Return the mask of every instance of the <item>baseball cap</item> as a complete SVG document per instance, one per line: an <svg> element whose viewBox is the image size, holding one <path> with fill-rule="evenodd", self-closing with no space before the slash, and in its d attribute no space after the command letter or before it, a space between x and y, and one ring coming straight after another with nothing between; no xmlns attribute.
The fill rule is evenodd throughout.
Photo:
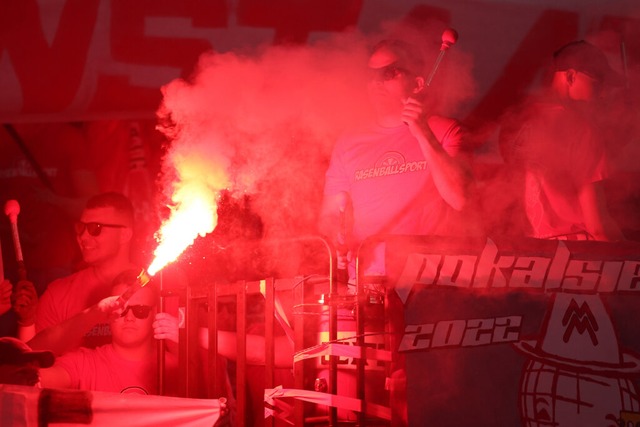
<svg viewBox="0 0 640 427"><path fill-rule="evenodd" d="M622 84L622 77L611 68L605 55L599 48L583 40L579 40L567 44L555 51L553 55L555 71L564 71L570 69L574 69L590 76L600 81L612 84Z"/></svg>
<svg viewBox="0 0 640 427"><path fill-rule="evenodd" d="M381 49L386 49L392 52L397 58L397 59L394 65L400 68L407 70L416 75L423 75L425 71L424 69L425 65L423 56L421 51L414 45L405 41L397 39L384 39L380 41L373 47L372 52L375 52Z"/></svg>
<svg viewBox="0 0 640 427"><path fill-rule="evenodd" d="M25 343L13 337L2 337L0 340L0 364L17 364L28 363L34 361L42 368L46 368L50 367L54 364L55 358L54 354L50 351L34 351Z"/></svg>

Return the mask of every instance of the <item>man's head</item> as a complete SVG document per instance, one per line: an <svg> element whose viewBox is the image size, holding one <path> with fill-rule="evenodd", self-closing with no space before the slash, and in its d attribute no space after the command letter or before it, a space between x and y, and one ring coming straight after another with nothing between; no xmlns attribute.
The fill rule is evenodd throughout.
<svg viewBox="0 0 640 427"><path fill-rule="evenodd" d="M2 337L0 340L0 384L7 384L35 386L39 381L39 369L51 367L55 359L53 353L49 351L34 351L26 344L16 338L8 337Z"/></svg>
<svg viewBox="0 0 640 427"><path fill-rule="evenodd" d="M554 79L555 84L562 88L568 98L579 101L590 101L598 95L603 84L617 84L619 77L611 68L604 53L595 46L583 40L579 40L565 45L553 53L553 62L555 74Z"/></svg>
<svg viewBox="0 0 640 427"><path fill-rule="evenodd" d="M413 76L424 76L425 70L425 65L422 53L416 46L401 40L393 39L385 39L380 41L373 47L371 52L369 66L374 68L378 68L382 66L389 66L392 62L395 66ZM386 52L392 57L391 62L381 63L373 63L378 52Z"/></svg>
<svg viewBox="0 0 640 427"><path fill-rule="evenodd" d="M119 193L109 192L96 195L88 200L75 229L79 246L82 252L84 261L90 264L96 264L119 256L128 257L132 237L133 215L133 208L129 198Z"/></svg>
<svg viewBox="0 0 640 427"><path fill-rule="evenodd" d="M379 112L385 114L385 112L391 113L402 110L403 103L407 98L416 96L423 91L425 82L424 73L424 59L419 49L412 45L400 40L386 39L375 45L369 58L368 65L370 76L368 87L370 98Z"/></svg>
<svg viewBox="0 0 640 427"><path fill-rule="evenodd" d="M158 297L156 289L153 285L147 285L134 293L128 301L125 309L121 309L117 311L118 316L113 319L110 324L113 344L120 347L132 348L147 345L153 340L153 324L156 312L156 305ZM132 286L138 286L135 281L140 271L128 270L117 276L114 280L112 290L112 295L120 295Z"/></svg>

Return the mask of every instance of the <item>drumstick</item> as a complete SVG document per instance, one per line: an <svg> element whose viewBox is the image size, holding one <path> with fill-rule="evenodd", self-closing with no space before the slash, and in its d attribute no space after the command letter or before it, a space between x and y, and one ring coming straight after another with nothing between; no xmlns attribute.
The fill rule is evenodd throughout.
<svg viewBox="0 0 640 427"><path fill-rule="evenodd" d="M8 200L5 204L4 209L5 213L9 218L11 224L13 241L15 250L16 257L18 264L18 272L20 280L26 280L26 269L24 263L20 241L17 222L17 218L20 211L20 206L17 200Z"/></svg>

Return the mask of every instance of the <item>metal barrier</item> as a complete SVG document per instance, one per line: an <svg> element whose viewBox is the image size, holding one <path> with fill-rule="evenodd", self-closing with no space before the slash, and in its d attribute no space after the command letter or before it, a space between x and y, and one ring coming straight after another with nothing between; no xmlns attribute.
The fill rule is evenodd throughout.
<svg viewBox="0 0 640 427"><path fill-rule="evenodd" d="M181 346L181 359L186 361L186 397L233 398L224 387L227 372L219 354L220 306L223 302L235 301L236 365L235 376L236 422L238 426L247 425L248 404L247 399L247 342L249 319L247 300L262 295L265 310L259 322L264 322L264 344L265 390L272 390L280 384L274 384L275 356L275 329L278 321L285 330L288 324L296 358L292 366L294 389L287 389L288 397L294 397L293 416L295 425L342 425L346 422L340 419L338 407L343 401L362 414L356 423L366 426L367 414L380 415L380 405L365 404L365 360L379 355L367 348L365 341L365 312L362 305L368 303L364 292L353 295L346 295L346 284L338 284L336 280L334 249L328 241L319 236L310 236L278 243L274 245L297 245L305 247L303 260L296 276L283 278L277 276L260 280L229 283L209 283L203 286L188 288L186 292L186 318L185 345ZM339 363L346 357L352 357L357 367L348 372L358 385L357 395L340 397ZM320 328L328 337L325 359L329 361L322 373L328 375L327 390L322 390L322 380L319 376L318 357L305 357L304 353L317 347ZM345 345L344 328L338 316L346 310L352 310L354 327L348 326L356 342ZM209 349L206 353L206 366L197 366L201 350L197 331L204 326L208 329ZM278 295L284 291L291 297L291 309L285 313ZM264 420L265 427L275 425L274 416ZM312 257L319 257L321 262L309 261ZM328 410L318 410L326 402ZM206 378L204 389L201 381Z"/></svg>

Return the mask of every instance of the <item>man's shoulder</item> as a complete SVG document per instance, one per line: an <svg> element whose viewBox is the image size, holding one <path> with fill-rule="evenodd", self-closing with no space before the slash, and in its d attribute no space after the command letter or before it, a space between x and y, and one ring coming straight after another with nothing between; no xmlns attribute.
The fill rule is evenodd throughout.
<svg viewBox="0 0 640 427"><path fill-rule="evenodd" d="M456 119L448 117L437 115L433 115L428 117L428 123L434 133L440 132L444 133L448 131L453 128L461 128L460 122Z"/></svg>
<svg viewBox="0 0 640 427"><path fill-rule="evenodd" d="M453 118L437 115L433 115L428 118L428 124L437 140L441 142L443 145L450 140L460 140L463 132L461 124L459 121Z"/></svg>
<svg viewBox="0 0 640 427"><path fill-rule="evenodd" d="M459 125L460 124L458 120L454 118L435 114L428 117L428 121L430 125L436 126L449 127L453 125Z"/></svg>
<svg viewBox="0 0 640 427"><path fill-rule="evenodd" d="M105 359L109 359L113 351L111 347L111 342L94 348L90 348L82 346L77 348L62 355L58 357L59 362L67 361L90 360Z"/></svg>
<svg viewBox="0 0 640 427"><path fill-rule="evenodd" d="M47 291L51 292L55 292L63 289L67 289L74 284L86 282L89 276L93 274L89 269L83 269L66 276L57 279L50 283L47 287Z"/></svg>

